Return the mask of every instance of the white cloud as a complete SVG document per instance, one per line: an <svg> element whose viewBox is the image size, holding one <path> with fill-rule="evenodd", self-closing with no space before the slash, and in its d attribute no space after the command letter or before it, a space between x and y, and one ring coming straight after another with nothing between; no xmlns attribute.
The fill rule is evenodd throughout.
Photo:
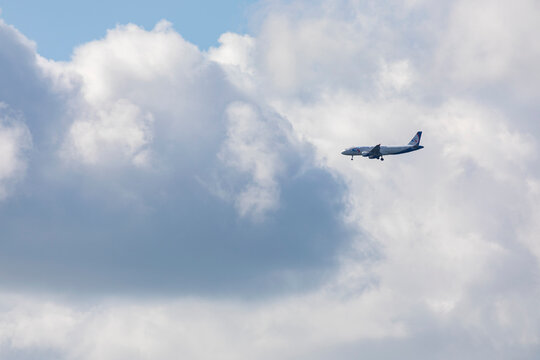
<svg viewBox="0 0 540 360"><path fill-rule="evenodd" d="M331 17L320 16L310 16L309 11L307 16L297 15L297 10L290 15L286 11L269 14L262 27L261 32L257 39L257 51L256 58L260 68L259 75L267 93L275 91L279 94L314 93L324 87L338 84L356 86L355 81L364 81L359 76L366 68L372 55L363 51L367 41L364 37L363 28L371 25L360 23L343 22Z"/></svg>
<svg viewBox="0 0 540 360"><path fill-rule="evenodd" d="M15 181L19 179L24 175L27 165L27 152L32 146L31 136L29 131L22 120L18 119L16 114L11 115L8 106L0 102L0 199L4 199L8 194L10 185Z"/></svg>
<svg viewBox="0 0 540 360"><path fill-rule="evenodd" d="M216 48L210 48L208 55L209 59L222 65L228 76L230 81L234 84L241 90L248 92L252 92L257 90L253 82L254 68L254 55L256 42L254 38L248 35L242 35L231 33L225 33L219 37L220 46Z"/></svg>
<svg viewBox="0 0 540 360"><path fill-rule="evenodd" d="M56 349L66 358L95 359L212 358L289 359L307 358L358 358L358 353L385 354L381 347L396 350L387 357L441 358L491 358L514 354L531 359L538 356L540 319L536 310L540 253L537 239L540 198L537 158L538 146L534 123L515 128L516 104L498 103L482 90L496 84L522 95L535 115L539 106L531 102L540 82L524 80L538 73L537 47L530 39L538 28L536 4L525 0L512 5L460 2L436 6L419 1L384 5L351 1L294 2L266 8L258 35L223 34L219 47L202 54L163 22L150 32L129 24L110 31L106 38L79 47L71 63L40 65L60 68L68 82L57 82L76 97L69 105L74 113L64 145L71 158L85 163L109 162L116 154L129 163L147 163L149 153L179 161L177 175L200 171L203 166L189 167L187 158L217 157L212 174L234 172L230 193L240 216L264 221L280 208L286 182L295 180L286 176L290 153L302 152L296 138L308 143L319 167L347 184L345 222L356 230L355 241L339 254L340 268L322 285L303 294L290 294L264 301L187 298L144 301L127 299L86 309L61 302L5 300L0 335L4 349ZM417 130L424 130L424 150L379 162L360 159L352 161L338 154L343 147L357 144L406 143ZM0 129L14 155L4 162L6 179L16 172L24 131L8 126ZM507 12L514 25L504 32L501 20ZM338 357L347 346L357 350ZM435 355L425 346L433 342ZM475 92L463 91L473 85Z"/></svg>
<svg viewBox="0 0 540 360"><path fill-rule="evenodd" d="M126 158L137 166L147 165L148 159L148 152L147 148L150 144L152 139L152 116L148 114L142 114L140 109L136 105L124 100L119 100L108 109L99 110L96 114L89 115L89 119L77 120L71 125L67 141L63 152L66 157L75 159L87 164L93 164L111 161L115 158L122 160Z"/></svg>
<svg viewBox="0 0 540 360"><path fill-rule="evenodd" d="M399 92L405 89L410 86L413 80L413 76L410 64L407 60L402 60L400 61L396 61L388 64L384 61L381 65L381 69L379 75L379 79L380 89L383 93L389 91L395 91Z"/></svg>
<svg viewBox="0 0 540 360"><path fill-rule="evenodd" d="M69 114L73 122L68 132L64 148L68 154L67 158L89 164L105 164L122 159L127 163L138 165L148 164L152 150L152 140L157 136L177 143L176 147L190 147L195 138L199 138L201 144L207 144L220 133L213 120L228 100L227 83L219 77L217 66L207 60L197 47L183 39L167 21L160 21L151 32L132 24L118 27L108 31L106 38L81 45L76 49L71 62L61 63L41 61L41 65L59 92L69 94ZM214 107L205 106L206 102L213 103ZM166 161L158 157L151 161Z"/></svg>
<svg viewBox="0 0 540 360"><path fill-rule="evenodd" d="M537 18L540 8L536 1L524 0L512 4L502 3L495 5L488 1L480 1L472 3L465 1L459 1L454 4L448 17L447 28L439 41L438 60L441 67L440 71L446 72L447 78L460 88L491 86L501 86L506 88L505 95L521 99L537 99L536 85L538 81L537 65L540 60L540 47L535 35L538 29Z"/></svg>
<svg viewBox="0 0 540 360"><path fill-rule="evenodd" d="M245 103L232 103L227 110L228 125L227 130L227 137L219 156L224 163L238 171L250 174L252 181L238 195L236 202L239 212L243 216L249 215L256 219L261 217L268 211L277 208L279 201L279 188L277 177L284 171L283 150L284 145L279 143L283 135L278 122L262 118L262 114L252 105Z"/></svg>
<svg viewBox="0 0 540 360"><path fill-rule="evenodd" d="M173 30L170 23L162 21L150 32L132 24L118 27L109 31L104 39L94 41L83 45L74 50L73 60L66 67L82 78L82 91L85 99L92 104L98 105L124 93L129 99L136 99L141 103L146 103L157 100L156 95L161 96L165 95L163 89L168 85L184 81L188 82L196 77L196 70L203 66L202 55L194 45L189 43ZM157 83L161 83L160 89L156 88Z"/></svg>
<svg viewBox="0 0 540 360"><path fill-rule="evenodd" d="M318 347L322 349L333 343L343 343L360 338L377 339L388 337L404 337L405 330L400 322L392 320L392 313L385 313L384 308L387 303L380 296L374 297L369 294L361 298L344 299L321 294L307 296L254 305L223 301L217 302L198 299L186 299L170 302L135 304L119 300L93 307L72 308L63 304L29 300L24 298L5 297L1 300L6 310L0 320L0 344L7 344L16 349L58 349L63 357L85 360L130 358L135 359L173 358L178 356L201 359L211 359L218 353L222 359L255 358L259 359L288 358L309 358Z"/></svg>
<svg viewBox="0 0 540 360"><path fill-rule="evenodd" d="M340 18L341 23L308 43L301 40L302 26L315 31L321 22L331 27L335 20L331 10L325 14L332 18L318 21L310 19L314 12L306 11L306 17L291 23L285 15L270 16L262 28L265 44L279 44L280 48L264 47L268 52L258 68L261 78L270 73L282 95L274 91L268 99L277 111L290 121L298 135L314 145L320 165L330 169L349 182L350 221L380 245L383 259L368 272L378 280L379 288L399 294L401 310L395 315L422 318L430 312L439 323L458 328L472 326L489 340L509 344L527 339L529 345L537 344L535 330L538 325L524 324L519 319L490 320L488 325L482 322L500 312L493 306L475 320L466 320L486 305L473 289L485 282L496 282L496 286L488 291L492 296L519 300L504 302L505 313L528 305L531 293L526 289L505 289L513 280L500 278L506 267L513 267L519 273L539 273L536 263L514 259L524 243L519 234L526 233L527 254L537 254L533 230L522 231L522 227L534 223L535 206L526 201L532 194L523 190L534 176L537 144L533 137L514 128L508 109L465 94L441 101L429 100L430 78L443 79L448 75L446 68L438 67L440 54L438 48L421 48L424 57L419 64L428 69L411 72L418 60L417 55L401 46L400 42L416 42L422 44L422 39L408 39L398 32L402 23L391 25L375 15L372 23L383 25L370 36L385 45L382 49L374 47L375 54L383 58L383 66L378 76L372 76L380 61L376 56L363 58L361 70L346 66L351 78L359 80L357 87L346 81L333 82L329 79L341 62L331 60L337 56L347 57L370 48L360 41L353 46L340 46L333 53L324 38L340 29L361 27L346 18ZM424 129L424 151L382 165L372 162L352 163L336 156L340 148L356 144L406 143L418 129ZM496 67L497 75L525 92L530 84L519 84L515 71L523 61L506 58L504 67ZM321 86L314 99L290 95L292 90L314 84ZM455 76L445 89L456 93L469 83L470 78ZM470 38L463 34L464 43L455 42L449 45L450 53L466 51ZM454 7L453 17L461 6L468 16L483 16L463 2ZM338 44L351 44L348 31L339 31ZM451 33L467 32L466 28L456 23L447 30ZM455 70L472 63L468 58L456 60ZM365 276L366 267L359 267L353 262L350 268ZM358 252L369 251L364 239L357 246ZM514 328L516 336L509 336L504 327ZM402 51L396 59L392 51L391 46ZM288 54L280 62L273 59L282 53ZM521 28L538 25L530 21ZM518 9L531 9L527 2ZM320 52L309 52L309 46L315 47ZM347 278L356 278L344 268ZM524 59L535 59L534 51ZM475 76L476 81L483 82L486 78ZM377 93L377 81L384 91ZM488 34L477 34L482 41ZM299 7L311 9L305 2ZM413 75L415 86L409 89ZM531 50L522 44L526 54ZM411 334L420 329L412 327Z"/></svg>

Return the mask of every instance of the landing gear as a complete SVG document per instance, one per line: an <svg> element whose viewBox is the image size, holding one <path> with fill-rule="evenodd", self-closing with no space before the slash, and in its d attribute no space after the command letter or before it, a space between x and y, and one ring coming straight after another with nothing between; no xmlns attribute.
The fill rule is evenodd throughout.
<svg viewBox="0 0 540 360"><path fill-rule="evenodd" d="M353 156L351 156L351 160L353 160Z"/></svg>
<svg viewBox="0 0 540 360"><path fill-rule="evenodd" d="M381 156L380 160L383 161L384 161L384 158Z"/></svg>

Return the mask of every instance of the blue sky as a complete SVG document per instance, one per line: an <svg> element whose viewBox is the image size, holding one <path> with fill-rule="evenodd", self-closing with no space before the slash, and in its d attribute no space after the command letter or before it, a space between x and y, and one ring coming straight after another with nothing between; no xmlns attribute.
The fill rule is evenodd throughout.
<svg viewBox="0 0 540 360"><path fill-rule="evenodd" d="M184 0L180 1L162 0L151 1L143 0L119 0L109 1L103 0L87 1L53 0L49 1L27 0L14 1L10 0L1 0L2 17L9 23L15 26L38 44L38 50L41 55L55 60L68 60L74 47L83 43L104 37L106 30L114 27L118 24L134 23L150 30L159 20L166 19L173 23L175 29L188 40L203 49L216 45L218 37L223 33L229 31L240 33L245 32L250 6L257 1L251 0L236 0L226 1L206 0L194 1Z"/></svg>

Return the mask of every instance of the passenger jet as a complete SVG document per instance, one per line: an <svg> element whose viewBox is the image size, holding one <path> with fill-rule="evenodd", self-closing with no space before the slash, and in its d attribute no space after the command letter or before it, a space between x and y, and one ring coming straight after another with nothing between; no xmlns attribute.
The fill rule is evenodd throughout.
<svg viewBox="0 0 540 360"><path fill-rule="evenodd" d="M353 147L345 150L340 153L344 155L351 156L352 161L354 156L361 156L366 157L370 159L379 159L382 161L384 160L383 155L394 155L406 153L422 149L424 147L420 145L420 139L423 131L418 131L409 143L405 146L381 146L381 144L371 147L367 146L361 147Z"/></svg>

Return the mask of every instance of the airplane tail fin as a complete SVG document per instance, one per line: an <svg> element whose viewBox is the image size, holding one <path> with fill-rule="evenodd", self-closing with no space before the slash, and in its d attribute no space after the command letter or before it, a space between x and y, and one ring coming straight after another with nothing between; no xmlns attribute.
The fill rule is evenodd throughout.
<svg viewBox="0 0 540 360"><path fill-rule="evenodd" d="M420 144L421 134L422 136L422 131L418 131L416 134L408 144L410 146L416 146Z"/></svg>

